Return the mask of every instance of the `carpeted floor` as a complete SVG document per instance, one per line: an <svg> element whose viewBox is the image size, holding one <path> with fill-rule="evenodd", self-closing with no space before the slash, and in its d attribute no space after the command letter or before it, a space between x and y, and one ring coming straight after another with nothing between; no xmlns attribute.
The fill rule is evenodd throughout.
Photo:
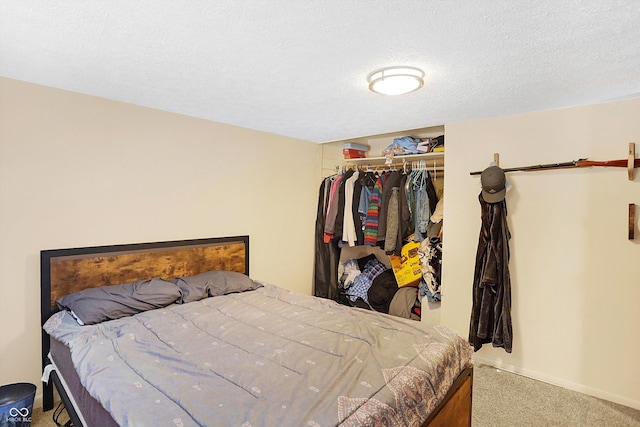
<svg viewBox="0 0 640 427"><path fill-rule="evenodd" d="M57 427L52 418L54 412L53 410L43 413L42 408L33 408L31 427ZM65 414L59 419L62 425L69 420L69 417Z"/></svg>
<svg viewBox="0 0 640 427"><path fill-rule="evenodd" d="M566 427L640 427L640 411L534 380L483 365L477 365L474 369L473 400L473 427L545 427L549 426ZM41 408L34 410L32 427L56 427L51 418L53 411L43 414ZM69 418L61 417L65 421Z"/></svg>
<svg viewBox="0 0 640 427"><path fill-rule="evenodd" d="M538 427L543 426L574 427L625 427L640 426L640 411L525 377L503 371L484 365L476 365L474 369L473 400L473 427L480 427Z"/></svg>

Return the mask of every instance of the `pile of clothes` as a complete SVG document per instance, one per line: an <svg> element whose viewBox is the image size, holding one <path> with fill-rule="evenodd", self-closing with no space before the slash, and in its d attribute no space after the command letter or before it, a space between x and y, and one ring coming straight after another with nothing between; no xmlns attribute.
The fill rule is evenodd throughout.
<svg viewBox="0 0 640 427"><path fill-rule="evenodd" d="M341 265L341 277L339 283L340 296L339 302L356 307L373 310L393 315L420 320L420 301L418 297L418 288L408 287L399 288L393 270L377 259L374 254L358 259L349 259Z"/></svg>
<svg viewBox="0 0 640 427"><path fill-rule="evenodd" d="M394 138L393 142L382 151L382 157L392 157L398 155L419 154L433 152L444 151L444 135L432 138L417 138L409 136Z"/></svg>

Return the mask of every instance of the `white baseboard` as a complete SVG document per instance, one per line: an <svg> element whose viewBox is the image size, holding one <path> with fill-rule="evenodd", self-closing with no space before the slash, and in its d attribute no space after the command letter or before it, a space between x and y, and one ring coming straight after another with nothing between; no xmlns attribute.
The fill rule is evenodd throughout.
<svg viewBox="0 0 640 427"><path fill-rule="evenodd" d="M564 379L547 375L524 368L508 364L501 361L497 361L474 354L473 359L475 364L482 364L494 367L499 369L553 385L565 388L574 391L629 407L640 410L640 401L577 383L572 382Z"/></svg>

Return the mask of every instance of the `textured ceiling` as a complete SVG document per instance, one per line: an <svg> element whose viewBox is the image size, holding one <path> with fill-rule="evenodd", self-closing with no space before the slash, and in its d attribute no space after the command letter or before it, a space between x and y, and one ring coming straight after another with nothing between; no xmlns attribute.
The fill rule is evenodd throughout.
<svg viewBox="0 0 640 427"><path fill-rule="evenodd" d="M0 4L0 75L6 77L316 142L323 142L444 124L452 122L608 101L640 96L640 0L561 0L453 0L233 0L199 1L152 0L126 1L53 1L3 0ZM426 84L420 91L393 98L368 92L366 76L375 69L390 65L411 65L425 70Z"/></svg>

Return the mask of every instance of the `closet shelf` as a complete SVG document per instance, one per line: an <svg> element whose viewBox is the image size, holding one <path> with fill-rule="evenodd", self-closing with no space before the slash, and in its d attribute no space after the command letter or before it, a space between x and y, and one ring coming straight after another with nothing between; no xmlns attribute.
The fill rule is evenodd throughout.
<svg viewBox="0 0 640 427"><path fill-rule="evenodd" d="M393 163L404 162L402 161L410 162L420 160L434 160L442 167L445 152L431 152L431 153L400 155L394 156ZM344 162L352 164L363 165L384 165L387 157L366 157L364 158L360 158L344 159Z"/></svg>

